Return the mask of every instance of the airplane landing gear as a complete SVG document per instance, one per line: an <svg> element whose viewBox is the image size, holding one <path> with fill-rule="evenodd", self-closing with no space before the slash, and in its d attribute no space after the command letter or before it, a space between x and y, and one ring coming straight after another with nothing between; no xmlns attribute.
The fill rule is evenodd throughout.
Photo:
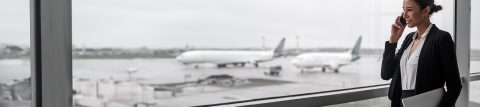
<svg viewBox="0 0 480 107"><path fill-rule="evenodd" d="M336 73L339 73L339 69L337 68L338 69L334 69L335 74Z"/></svg>
<svg viewBox="0 0 480 107"><path fill-rule="evenodd" d="M237 66L244 67L245 65L245 63L233 63L233 64L236 68Z"/></svg>
<svg viewBox="0 0 480 107"><path fill-rule="evenodd" d="M226 66L226 64L219 64L218 63L217 68L225 68Z"/></svg>
<svg viewBox="0 0 480 107"><path fill-rule="evenodd" d="M322 68L322 72L325 72L326 70L326 68Z"/></svg>

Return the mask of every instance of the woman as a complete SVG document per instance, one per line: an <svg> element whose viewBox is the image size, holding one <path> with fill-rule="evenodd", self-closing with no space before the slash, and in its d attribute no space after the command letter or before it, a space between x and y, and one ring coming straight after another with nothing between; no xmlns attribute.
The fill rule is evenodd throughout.
<svg viewBox="0 0 480 107"><path fill-rule="evenodd" d="M442 9L442 7L434 4L434 0L404 0L403 6L404 11L401 16L397 17L393 25L392 23L390 40L385 43L385 48L382 63L381 74L381 78L385 80L392 79L389 89L388 96L392 103L391 104L392 107L402 107L401 99L426 92L446 86L447 91L443 96L441 100L440 106L445 107L450 107L454 106L462 87L460 80L455 50L455 46L450 34L449 33L438 28L430 22L430 16L434 13ZM402 44L400 49L396 54L395 51L399 39L401 36L406 26L410 27L408 28L416 27L417 31L408 34ZM401 17L406 18L406 25L401 25L400 21Z"/></svg>

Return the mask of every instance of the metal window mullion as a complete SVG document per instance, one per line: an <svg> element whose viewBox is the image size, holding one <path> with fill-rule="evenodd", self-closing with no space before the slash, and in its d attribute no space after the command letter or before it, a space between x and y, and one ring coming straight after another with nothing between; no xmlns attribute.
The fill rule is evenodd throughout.
<svg viewBox="0 0 480 107"><path fill-rule="evenodd" d="M457 59L458 65L463 87L459 97L458 98L456 104L457 107L468 107L469 103L469 93L470 63L470 26L471 20L470 22L471 16L471 0L455 0L454 10L454 34L456 49Z"/></svg>
<svg viewBox="0 0 480 107"><path fill-rule="evenodd" d="M39 0L30 0L30 27L31 33L30 31L31 39L30 37L31 45L30 43L31 51L31 74L32 94L32 107L41 107L42 103L42 102L37 100L41 100L42 92L41 94L42 89L41 80L41 56L41 40L39 36L40 36L41 28L40 19L40 5Z"/></svg>
<svg viewBox="0 0 480 107"><path fill-rule="evenodd" d="M71 65L71 10L71 0L30 0L31 20L31 33L32 69L31 73L33 90L32 91L32 107L72 107L72 100Z"/></svg>

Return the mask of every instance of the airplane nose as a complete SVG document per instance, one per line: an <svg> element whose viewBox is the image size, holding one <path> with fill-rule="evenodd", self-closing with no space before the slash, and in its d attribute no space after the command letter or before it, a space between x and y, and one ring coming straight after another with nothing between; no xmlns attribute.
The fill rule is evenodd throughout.
<svg viewBox="0 0 480 107"><path fill-rule="evenodd" d="M300 60L296 58L292 60L291 59L291 63L295 65L297 65L299 61Z"/></svg>
<svg viewBox="0 0 480 107"><path fill-rule="evenodd" d="M183 62L184 60L185 59L183 55L180 55L176 57L176 60L180 62Z"/></svg>

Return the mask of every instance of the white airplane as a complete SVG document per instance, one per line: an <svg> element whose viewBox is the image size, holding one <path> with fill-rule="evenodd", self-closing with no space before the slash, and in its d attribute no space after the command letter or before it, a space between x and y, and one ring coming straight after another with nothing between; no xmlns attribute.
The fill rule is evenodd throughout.
<svg viewBox="0 0 480 107"><path fill-rule="evenodd" d="M298 68L301 69L302 74L303 73L305 69L312 69L317 67L321 67L322 68L322 72L325 72L325 69L328 68L334 70L335 74L339 72L339 67L349 64L359 59L360 59L360 54L361 36L360 36L357 41L353 49L346 52L336 53L328 53L324 52L322 53L318 52L314 53L304 53L297 56L291 61L292 64Z"/></svg>
<svg viewBox="0 0 480 107"><path fill-rule="evenodd" d="M284 37L280 42L275 49L268 51L249 51L227 50L197 50L189 51L185 52L178 56L176 58L177 61L186 65L193 64L202 64L207 63L216 64L218 68L223 68L227 66L227 64L231 64L235 66L239 65L244 67L246 63L252 64L256 67L258 67L258 63L261 62L269 61L277 57L281 56L281 53L283 49L285 41ZM196 68L199 65L195 65Z"/></svg>

